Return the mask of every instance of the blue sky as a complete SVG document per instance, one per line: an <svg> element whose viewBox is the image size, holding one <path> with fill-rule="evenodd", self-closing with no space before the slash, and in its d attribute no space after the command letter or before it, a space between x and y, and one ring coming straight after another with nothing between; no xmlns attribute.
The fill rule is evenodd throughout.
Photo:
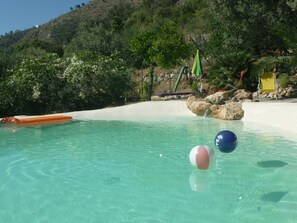
<svg viewBox="0 0 297 223"><path fill-rule="evenodd" d="M11 31L22 30L33 27L37 25L41 25L66 13L66 12L70 12L70 7L75 8L75 5L80 5L83 3L87 4L90 0L0 0L0 36Z"/></svg>

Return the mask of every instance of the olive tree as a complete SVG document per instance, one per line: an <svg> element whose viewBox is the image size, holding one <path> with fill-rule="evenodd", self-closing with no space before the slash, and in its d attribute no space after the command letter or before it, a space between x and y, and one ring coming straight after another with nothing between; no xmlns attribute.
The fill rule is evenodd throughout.
<svg viewBox="0 0 297 223"><path fill-rule="evenodd" d="M150 83L147 98L147 100L150 100L152 94L153 84L154 70L154 66L159 66L165 68L170 68L180 64L182 60L188 57L190 48L185 39L184 35L174 22L169 21L156 27L151 30L142 32L136 35L132 38L130 48L133 53L139 58L146 67L150 67Z"/></svg>

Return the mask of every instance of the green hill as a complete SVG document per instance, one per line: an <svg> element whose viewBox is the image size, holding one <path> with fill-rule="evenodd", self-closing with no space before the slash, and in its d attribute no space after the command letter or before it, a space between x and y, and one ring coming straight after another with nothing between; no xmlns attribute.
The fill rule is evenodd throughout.
<svg viewBox="0 0 297 223"><path fill-rule="evenodd" d="M131 4L131 6L137 8L142 1L140 0L92 0L92 1L63 15L37 27L35 27L22 31L11 32L1 37L0 38L0 50L6 51L21 40L25 40L36 39L47 41L54 43L63 45L68 43L73 37L76 33L81 23L91 21L99 21L104 19L110 11L112 9L116 6L119 6L123 4Z"/></svg>
<svg viewBox="0 0 297 223"><path fill-rule="evenodd" d="M247 0L240 1L200 0L93 0L87 4L77 7L45 24L27 30L12 32L0 37L0 109L4 109L6 114L18 112L23 113L31 113L32 111L49 112L103 107L111 103L121 103L130 96L149 100L153 91L171 91L174 81L171 77L178 73L182 66L191 66L197 49L199 49L204 67L204 80L211 89L223 89L237 85L241 71L245 72L240 87L250 91L256 91L258 83L258 76L265 71L274 70L282 80L282 86L290 86L292 76L296 74L297 54L297 17L295 4L290 4L285 0L276 0L251 3ZM184 89L199 89L199 77L189 79ZM161 88L159 82L168 82L166 87ZM136 73L140 74L132 81L130 77ZM15 103L22 100L22 104Z"/></svg>

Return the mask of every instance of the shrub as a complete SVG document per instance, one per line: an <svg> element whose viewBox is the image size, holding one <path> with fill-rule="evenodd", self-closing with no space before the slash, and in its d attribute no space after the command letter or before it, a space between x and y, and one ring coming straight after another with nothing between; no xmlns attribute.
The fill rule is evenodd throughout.
<svg viewBox="0 0 297 223"><path fill-rule="evenodd" d="M11 97L10 102L13 108L13 113L26 114L37 114L46 113L58 109L59 95L59 91L62 87L63 81L58 75L63 69L60 65L61 61L56 54L45 54L44 56L39 58L33 59L26 59L12 71L12 75L7 78L6 83L6 88L10 90ZM3 94L6 94L4 90Z"/></svg>
<svg viewBox="0 0 297 223"><path fill-rule="evenodd" d="M287 87L290 81L289 79L289 75L285 73L281 74L280 73L280 77L279 75L277 82L278 80L278 84L281 85L279 86L283 88Z"/></svg>

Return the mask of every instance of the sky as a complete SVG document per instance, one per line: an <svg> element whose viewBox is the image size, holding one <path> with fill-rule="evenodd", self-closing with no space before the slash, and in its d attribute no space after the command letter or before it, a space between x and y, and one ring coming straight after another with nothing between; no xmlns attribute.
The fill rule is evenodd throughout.
<svg viewBox="0 0 297 223"><path fill-rule="evenodd" d="M75 5L80 5L83 3L87 4L90 0L0 0L0 35L4 35L5 33L9 33L10 31L23 30L34 27L38 25L41 25L66 13L69 12L71 7L75 8Z"/></svg>

